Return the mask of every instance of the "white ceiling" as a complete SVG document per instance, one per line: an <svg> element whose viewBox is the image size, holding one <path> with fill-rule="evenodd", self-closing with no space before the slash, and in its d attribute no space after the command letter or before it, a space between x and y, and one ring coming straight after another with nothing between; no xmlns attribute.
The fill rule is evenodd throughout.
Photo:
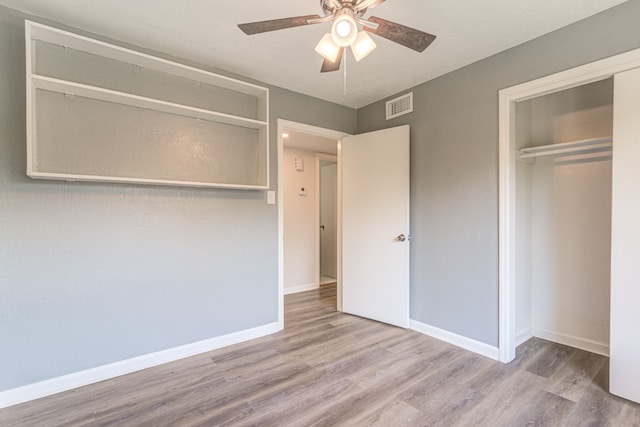
<svg viewBox="0 0 640 427"><path fill-rule="evenodd" d="M310 151L318 153L337 155L337 140L306 133L288 130L285 131L287 136L283 141L283 145L286 147L302 150Z"/></svg>
<svg viewBox="0 0 640 427"><path fill-rule="evenodd" d="M114 39L163 52L351 107L358 108L549 32L624 2L618 0L389 0L368 12L366 16L374 15L434 34L438 39L423 53L418 53L376 36L377 50L357 64L348 53L347 76L347 96L343 94L343 72L319 74L322 58L313 51L316 43L330 28L330 23L294 28L246 37L236 26L240 23L321 13L319 0L0 0L0 4Z"/></svg>

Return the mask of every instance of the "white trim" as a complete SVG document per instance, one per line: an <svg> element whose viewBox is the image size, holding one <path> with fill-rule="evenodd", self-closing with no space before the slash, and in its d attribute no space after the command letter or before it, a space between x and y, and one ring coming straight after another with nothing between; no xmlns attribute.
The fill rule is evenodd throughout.
<svg viewBox="0 0 640 427"><path fill-rule="evenodd" d="M515 129L515 103L521 101L602 80L621 72L640 67L640 48L631 51L508 88L499 91L499 339L500 361L507 363L514 359L516 343L515 320L516 261L515 254L516 240L515 225L516 221L515 208L515 174L516 164Z"/></svg>
<svg viewBox="0 0 640 427"><path fill-rule="evenodd" d="M533 332L534 331L530 328L524 330L517 333L516 338L516 347L519 346L524 343L530 339L534 337Z"/></svg>
<svg viewBox="0 0 640 427"><path fill-rule="evenodd" d="M309 284L296 286L292 287L284 288L284 295L288 295L317 289L319 288L319 283L311 283Z"/></svg>
<svg viewBox="0 0 640 427"><path fill-rule="evenodd" d="M342 240L343 236L342 221L342 179L343 175L342 170L342 164L343 160L342 153L342 139L339 139L337 146L337 202L336 206L337 212L337 255L338 259L337 266L337 296L336 300L337 310L341 312L343 311L342 275Z"/></svg>
<svg viewBox="0 0 640 427"><path fill-rule="evenodd" d="M278 164L277 181L278 205L278 322L280 325L280 329L284 329L284 220L284 206L282 202L282 194L284 190L284 175L283 171L284 141L282 135L285 130L290 130L333 139L338 140L338 152L340 153L341 146L340 142L343 137L350 134L338 131L314 126L282 119L277 119L277 160ZM338 243L338 261L337 298L337 309L341 312L341 284L340 269L341 245ZM338 223L339 243L340 241L340 226L341 222L340 209L340 200L341 196L340 183L340 155L338 155Z"/></svg>
<svg viewBox="0 0 640 427"><path fill-rule="evenodd" d="M284 128L284 124L281 119L277 119L276 131L277 133L277 189L276 193L277 213L277 241L278 259L278 322L280 331L284 329L284 238L284 206L282 194L284 190L283 166L284 162L284 141L283 136Z"/></svg>
<svg viewBox="0 0 640 427"><path fill-rule="evenodd" d="M572 347L609 357L609 346L605 343L594 341L571 335L543 329L535 328L533 331L533 336L546 340Z"/></svg>
<svg viewBox="0 0 640 427"><path fill-rule="evenodd" d="M504 363L508 363L515 359L515 318L515 307L516 303L515 292L515 251L510 248L516 248L515 239L515 148L511 149L511 142L514 138L515 129L511 127L511 117L515 117L515 102L512 102L505 92L499 91L499 98L499 341L498 346L500 354L499 360Z"/></svg>
<svg viewBox="0 0 640 427"><path fill-rule="evenodd" d="M319 153L315 153L315 175L314 179L315 189L314 212L314 276L319 288L320 284L320 279L321 275L320 270L321 269L320 262L320 213L320 162Z"/></svg>
<svg viewBox="0 0 640 427"><path fill-rule="evenodd" d="M409 322L409 328L413 330L467 350L495 360L499 360L499 352L497 347L456 334L445 330L410 319Z"/></svg>
<svg viewBox="0 0 640 427"><path fill-rule="evenodd" d="M94 175L82 175L78 174L37 172L30 171L26 174L31 178L37 178L70 182L78 181L91 182L108 182L119 183L142 184L147 184L194 187L197 188L226 188L238 190L265 190L270 187L267 185L254 185L232 184L214 184L203 182L154 179L125 178L108 176ZM29 149L32 153L36 150Z"/></svg>
<svg viewBox="0 0 640 427"><path fill-rule="evenodd" d="M280 331L278 323L272 323L261 326L197 342L152 353L78 372L9 390L0 392L0 408L4 408L105 380L174 361L271 334Z"/></svg>
<svg viewBox="0 0 640 427"><path fill-rule="evenodd" d="M35 93L32 80L28 77L33 73L34 65L32 46L30 41L32 38L31 32L32 26L27 24L25 26L25 34L26 78L26 141L33 141L34 135L36 134L35 127L35 119L33 94ZM26 153L27 161L26 168L27 174L32 171L35 163L34 154L35 154L31 144L27 142Z"/></svg>

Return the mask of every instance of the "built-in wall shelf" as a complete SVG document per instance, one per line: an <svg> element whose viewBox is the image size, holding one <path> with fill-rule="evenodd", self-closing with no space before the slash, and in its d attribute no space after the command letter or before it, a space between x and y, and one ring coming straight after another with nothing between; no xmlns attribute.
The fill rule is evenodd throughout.
<svg viewBox="0 0 640 427"><path fill-rule="evenodd" d="M32 22L26 20L27 96L27 173L31 178L47 179L251 189L265 189L269 187L268 131L268 88L244 82Z"/></svg>
<svg viewBox="0 0 640 427"><path fill-rule="evenodd" d="M519 149L519 156L520 160L533 159L539 157L547 157L586 154L606 151L610 151L613 145L613 141L611 137L606 137L602 138L598 138L539 146L523 148Z"/></svg>

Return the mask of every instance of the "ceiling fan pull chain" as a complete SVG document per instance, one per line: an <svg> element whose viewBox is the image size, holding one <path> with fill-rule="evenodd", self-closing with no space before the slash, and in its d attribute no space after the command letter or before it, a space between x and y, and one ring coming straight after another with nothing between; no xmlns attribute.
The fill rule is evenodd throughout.
<svg viewBox="0 0 640 427"><path fill-rule="evenodd" d="M344 55L344 63L343 86L343 92L344 96L347 96L347 59L348 55Z"/></svg>

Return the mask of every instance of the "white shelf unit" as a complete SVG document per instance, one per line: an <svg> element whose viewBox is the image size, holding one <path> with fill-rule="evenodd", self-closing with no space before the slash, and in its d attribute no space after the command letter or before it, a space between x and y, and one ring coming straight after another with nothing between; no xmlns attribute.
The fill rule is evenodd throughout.
<svg viewBox="0 0 640 427"><path fill-rule="evenodd" d="M606 137L602 138L596 138L569 142L522 148L518 151L520 160L527 160L539 157L546 157L561 156L585 154L608 151L612 151L613 141L611 137Z"/></svg>
<svg viewBox="0 0 640 427"><path fill-rule="evenodd" d="M269 89L32 22L26 20L27 124L27 175L33 178L75 181L90 181L246 189L269 189L268 120Z"/></svg>

